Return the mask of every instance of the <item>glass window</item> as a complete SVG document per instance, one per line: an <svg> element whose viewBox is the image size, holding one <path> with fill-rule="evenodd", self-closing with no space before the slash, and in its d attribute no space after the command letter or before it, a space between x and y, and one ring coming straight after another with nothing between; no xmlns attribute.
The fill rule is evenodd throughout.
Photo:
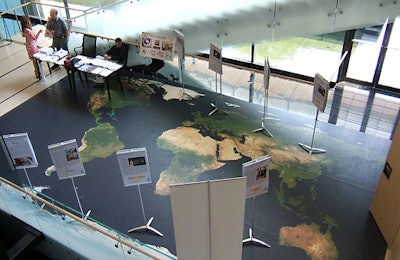
<svg viewBox="0 0 400 260"><path fill-rule="evenodd" d="M352 54L351 55L347 75L345 75L349 78L367 82L372 82L376 67L383 40L383 34L382 25L378 26L372 26L357 30L353 42Z"/></svg>
<svg viewBox="0 0 400 260"><path fill-rule="evenodd" d="M396 88L400 90L400 74L398 69L398 65L400 60L400 17L399 15L395 20L393 26L389 42L388 47L383 65L381 74L379 84Z"/></svg>
<svg viewBox="0 0 400 260"><path fill-rule="evenodd" d="M255 44L255 63L262 65L265 57L268 57L271 67L298 74L314 77L316 73L319 73L329 80L335 75L338 69L337 64L341 57L341 53L344 39L344 32L339 32L322 35L305 37L298 37L282 40L270 42L263 42Z"/></svg>

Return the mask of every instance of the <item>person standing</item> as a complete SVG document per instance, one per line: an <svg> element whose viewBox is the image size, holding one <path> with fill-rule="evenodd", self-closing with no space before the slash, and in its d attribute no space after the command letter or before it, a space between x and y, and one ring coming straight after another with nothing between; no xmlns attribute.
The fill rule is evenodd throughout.
<svg viewBox="0 0 400 260"><path fill-rule="evenodd" d="M58 11L55 9L51 9L50 12L50 18L49 18L46 26L46 30L47 30L46 34L51 36L53 39L52 43L52 47L56 50L58 50L62 49L68 51L68 40L70 32L67 25L66 21L62 18L58 16ZM59 67L59 65L55 64L51 69L55 69Z"/></svg>
<svg viewBox="0 0 400 260"><path fill-rule="evenodd" d="M25 43L28 55L30 60L33 62L35 74L36 78L40 79L40 74L38 65L37 60L32 56L39 51L38 47L37 46L37 40L39 36L42 31L41 28L35 35L32 29L31 22L29 17L23 16L25 17L21 17L21 21L22 35L25 39Z"/></svg>

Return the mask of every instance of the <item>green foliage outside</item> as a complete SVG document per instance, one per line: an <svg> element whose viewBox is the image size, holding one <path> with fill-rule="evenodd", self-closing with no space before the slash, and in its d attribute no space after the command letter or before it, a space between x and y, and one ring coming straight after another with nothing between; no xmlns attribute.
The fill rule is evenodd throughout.
<svg viewBox="0 0 400 260"><path fill-rule="evenodd" d="M340 32L336 33L326 34L321 35L304 37L295 37L282 40L273 41L267 42L256 43L255 48L255 61L263 61L264 57L268 56L269 60L273 62L277 62L283 59L293 56L299 48L308 49L317 49L328 50L336 52L341 52L343 44L344 36L344 32ZM250 57L250 45L245 45L235 48L239 51L246 54Z"/></svg>

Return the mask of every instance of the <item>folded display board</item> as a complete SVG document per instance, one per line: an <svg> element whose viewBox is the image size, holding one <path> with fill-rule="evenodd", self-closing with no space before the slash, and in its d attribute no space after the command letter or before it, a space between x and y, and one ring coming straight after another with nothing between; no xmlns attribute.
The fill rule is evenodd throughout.
<svg viewBox="0 0 400 260"><path fill-rule="evenodd" d="M237 178L182 184L176 184L170 185L170 191L176 244L178 259L204 260L208 259L213 260L221 259L240 260L242 257L242 244L244 217L246 182L246 177L241 177Z"/></svg>

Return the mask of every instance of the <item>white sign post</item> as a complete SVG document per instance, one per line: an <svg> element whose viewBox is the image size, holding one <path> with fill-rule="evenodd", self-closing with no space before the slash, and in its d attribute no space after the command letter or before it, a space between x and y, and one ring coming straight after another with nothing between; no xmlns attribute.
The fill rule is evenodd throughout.
<svg viewBox="0 0 400 260"><path fill-rule="evenodd" d="M309 153L309 156L314 153L317 154L326 152L326 150L319 148L313 148L316 126L318 119L319 111L324 112L327 104L329 90L330 88L329 82L333 79L333 77L336 73L337 70L347 55L348 54L347 50L342 56L335 68L335 71L330 78L329 81L327 80L318 73L317 72L314 78L314 85L312 102L317 108L316 116L313 131L311 146L306 145L301 143L297 143L300 147Z"/></svg>
<svg viewBox="0 0 400 260"><path fill-rule="evenodd" d="M270 245L254 237L253 236L254 223L255 209L255 198L259 195L268 192L269 184L269 170L270 156L266 155L257 159L247 162L242 165L242 176L247 176L246 195L246 199L253 197L252 225L249 229L249 237L243 240L244 245L253 243L270 248Z"/></svg>
<svg viewBox="0 0 400 260"><path fill-rule="evenodd" d="M268 102L268 96L270 77L270 67L268 59L265 59L264 66L264 91L264 107L261 125L261 127L257 129L253 130L253 132L259 132L261 131L265 133L271 137L273 137L273 136L269 130L265 127L265 120L267 112Z"/></svg>
<svg viewBox="0 0 400 260"><path fill-rule="evenodd" d="M135 149L130 149L120 150L116 153L121 172L123 178L124 186L131 186L136 185L138 189L142 211L145 225L141 226L128 230L129 233L134 231L143 230L149 230L160 236L163 236L163 234L151 226L151 224L154 218L152 217L147 221L143 204L142 194L141 193L140 186L143 184L151 183L150 167L149 166L146 148L137 148Z"/></svg>
<svg viewBox="0 0 400 260"><path fill-rule="evenodd" d="M209 104L214 108L209 114L209 116L213 115L214 113L218 111L219 102L218 101L219 98L222 98L222 49L215 44L211 43L210 44L209 65L209 69L215 72L215 92L218 94L218 86L217 81L218 77L217 76L219 73L220 77L220 88L219 95L218 95L217 95L215 104L213 103Z"/></svg>
<svg viewBox="0 0 400 260"><path fill-rule="evenodd" d="M184 94L185 94L184 91L185 90L183 80L183 74L185 58L184 38L184 34L181 32L177 30L173 30L175 31L173 32L176 38L175 46L175 50L178 56L179 70L179 81L182 87L181 100Z"/></svg>
<svg viewBox="0 0 400 260"><path fill-rule="evenodd" d="M83 218L87 218L90 213L90 209L86 215L84 214L74 181L74 177L83 176L85 175L85 170L83 166L77 144L75 139L70 140L54 144L48 146L49 151L58 176L59 180L66 179L70 178L71 179L75 195Z"/></svg>
<svg viewBox="0 0 400 260"><path fill-rule="evenodd" d="M313 147L316 128L316 126L318 119L319 111L324 111L327 103L327 99L329 90L329 82L325 79L319 74L317 73L315 76L314 81L313 98L313 102L317 109L315 121L313 131L311 146L306 145L301 143L298 143L299 146L309 153L309 157L311 154L324 153L326 152L326 150L319 148L317 148Z"/></svg>

